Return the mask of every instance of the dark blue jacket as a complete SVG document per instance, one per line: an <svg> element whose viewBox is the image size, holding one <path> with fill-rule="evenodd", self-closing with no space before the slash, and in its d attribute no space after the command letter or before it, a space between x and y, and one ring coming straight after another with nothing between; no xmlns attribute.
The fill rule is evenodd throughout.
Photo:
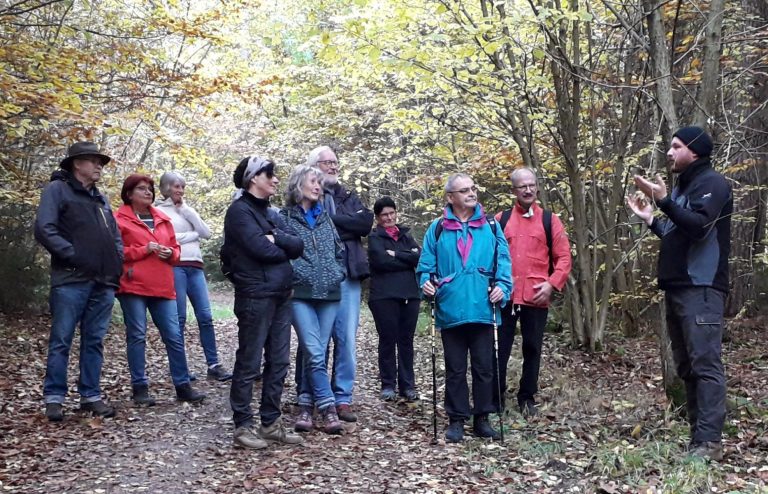
<svg viewBox="0 0 768 494"><path fill-rule="evenodd" d="M361 239L370 233L374 217L373 212L366 208L355 193L338 184L334 185L325 187L326 195L333 199L333 205L328 204L325 200L326 208L344 244L344 258L348 277L353 280L362 280L371 275L365 250L362 245Z"/></svg>
<svg viewBox="0 0 768 494"><path fill-rule="evenodd" d="M317 217L314 227L310 227L300 206L294 206L280 211L281 216L291 228L295 230L304 242L305 248L303 254L293 262L294 272L293 280L294 298L312 300L340 300L341 294L340 286L346 275L343 263L343 255L344 247L333 224L325 210Z"/></svg>
<svg viewBox="0 0 768 494"><path fill-rule="evenodd" d="M66 170L58 170L52 174L50 183L43 190L36 218L34 232L36 240L45 247L51 255L51 286L55 286L86 281L93 281L111 286L118 287L122 271L123 243L109 204L95 186L89 191Z"/></svg>
<svg viewBox="0 0 768 494"><path fill-rule="evenodd" d="M224 229L224 245L221 255L226 255L228 264L231 270L230 279L234 283L236 296L251 298L272 297L289 297L292 285L293 271L290 260L300 257L305 246L302 240L283 220L276 211L270 208L268 200L258 198L245 191L241 197L230 205L225 216ZM274 243L269 240L265 235L274 235Z"/></svg>
<svg viewBox="0 0 768 494"><path fill-rule="evenodd" d="M664 219L654 219L650 229L661 238L658 268L658 282L661 289L697 287L711 287L727 293L729 288L728 269L728 260L730 249L730 226L733 209L733 198L730 186L722 175L713 169L708 158L695 160L681 175L671 194L658 203L659 208L668 216Z"/></svg>

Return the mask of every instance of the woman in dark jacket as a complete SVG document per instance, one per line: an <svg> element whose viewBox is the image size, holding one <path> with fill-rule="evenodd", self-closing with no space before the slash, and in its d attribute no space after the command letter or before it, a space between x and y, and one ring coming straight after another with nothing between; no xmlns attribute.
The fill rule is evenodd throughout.
<svg viewBox="0 0 768 494"><path fill-rule="evenodd" d="M288 432L281 421L281 397L290 362L291 285L293 273L290 261L302 255L303 242L270 206L269 200L276 192L278 182L272 161L254 156L242 160L234 172L233 182L243 190L241 196L231 204L226 213L224 225L224 245L221 251L221 260L228 277L235 285L234 311L238 321L238 345L230 393L230 400L235 426L234 441L237 446L254 449L266 448L269 442L296 444L303 442L302 437ZM259 373L262 351L265 361L259 413L261 425L256 429L251 404L254 381Z"/></svg>
<svg viewBox="0 0 768 494"><path fill-rule="evenodd" d="M345 276L343 246L331 219L321 204L322 190L321 186L322 170L301 164L291 174L286 192L286 206L281 212L287 223L303 239L305 247L304 254L293 262L294 273L293 280L294 296L292 304L293 324L298 336L303 356L302 376L298 399L301 413L294 427L296 431L305 432L313 428L312 414L314 405L320 411L324 424L324 431L333 434L341 433L342 427L336 411L335 399L327 369L327 351L338 309L341 295L341 284Z"/></svg>
<svg viewBox="0 0 768 494"><path fill-rule="evenodd" d="M375 202L374 209L377 225L369 236L368 250L371 273L369 304L379 337L378 358L382 391L381 398L387 401L395 400L397 396L395 389L396 383L401 397L409 401L418 401L418 394L415 389L413 340L419 311L420 297L415 271L421 250L409 232L409 228L397 224L396 204L391 198L385 196Z"/></svg>

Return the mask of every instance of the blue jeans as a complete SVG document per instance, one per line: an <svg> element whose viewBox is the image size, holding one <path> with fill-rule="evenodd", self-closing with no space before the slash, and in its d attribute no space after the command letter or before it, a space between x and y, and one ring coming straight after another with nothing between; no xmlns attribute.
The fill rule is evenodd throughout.
<svg viewBox="0 0 768 494"><path fill-rule="evenodd" d="M253 422L253 414L251 406L254 380L261 374L261 357L264 352L264 367L259 414L263 425L268 426L275 422L281 415L281 400L285 379L290 365L291 313L291 302L289 298L270 297L256 298L239 297L235 296L234 310L238 320L238 346L230 391L230 401L235 427L251 426Z"/></svg>
<svg viewBox="0 0 768 494"><path fill-rule="evenodd" d="M310 406L315 405L320 409L324 409L335 402L330 383L326 361L327 350L338 308L340 302L333 301L293 299L292 304L293 320L303 355L303 377L301 381L298 399L299 406Z"/></svg>
<svg viewBox="0 0 768 494"><path fill-rule="evenodd" d="M178 321L182 336L184 337L187 308L186 300L188 296L193 308L199 329L200 340L208 366L213 367L219 363L217 354L215 330L213 324L211 308L208 295L208 289L203 269L186 266L181 267L174 267L174 280L178 313Z"/></svg>
<svg viewBox="0 0 768 494"><path fill-rule="evenodd" d="M132 385L148 385L149 381L146 376L146 362L145 357L147 322L147 310L149 310L152 320L160 332L168 357L171 376L174 385L178 386L189 383L189 373L187 365L184 344L178 322L177 308L175 300L156 297L142 296L130 294L123 294L118 297L123 312L126 330L127 355Z"/></svg>
<svg viewBox="0 0 768 494"><path fill-rule="evenodd" d="M361 282L357 280L344 280L341 285L341 299L332 334L334 345L334 355L332 387L336 405L351 403L356 371L356 336L359 323L361 298Z"/></svg>
<svg viewBox="0 0 768 494"><path fill-rule="evenodd" d="M46 372L43 391L45 403L63 403L67 392L67 370L70 351L76 327L80 323L80 351L78 389L82 403L101 400L100 379L103 360L103 339L107 333L114 301L115 288L93 282L80 282L51 287L49 303L52 316L52 322L49 342Z"/></svg>

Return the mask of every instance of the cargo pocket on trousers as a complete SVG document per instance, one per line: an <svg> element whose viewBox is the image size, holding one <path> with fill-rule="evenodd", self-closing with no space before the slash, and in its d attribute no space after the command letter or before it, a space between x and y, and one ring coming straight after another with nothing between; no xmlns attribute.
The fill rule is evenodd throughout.
<svg viewBox="0 0 768 494"><path fill-rule="evenodd" d="M709 328L721 325L722 321L722 315L715 313L706 313L702 314L696 314L695 319L697 325Z"/></svg>

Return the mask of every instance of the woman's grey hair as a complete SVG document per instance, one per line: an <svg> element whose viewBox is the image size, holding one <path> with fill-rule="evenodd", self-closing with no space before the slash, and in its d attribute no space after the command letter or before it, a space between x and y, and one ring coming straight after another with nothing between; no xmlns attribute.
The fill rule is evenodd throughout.
<svg viewBox="0 0 768 494"><path fill-rule="evenodd" d="M287 186L284 194L286 205L290 207L301 204L304 197L302 191L303 187L310 176L314 175L322 185L323 172L319 168L305 164L296 166L293 170L288 180Z"/></svg>
<svg viewBox="0 0 768 494"><path fill-rule="evenodd" d="M521 175L525 173L529 173L533 176L535 181L538 182L538 178L536 172L532 169L528 167L521 167L516 169L510 174L511 181L514 187L520 178Z"/></svg>
<svg viewBox="0 0 768 494"><path fill-rule="evenodd" d="M449 176L446 182L445 189L446 194L453 191L453 186L455 181L459 179L466 178L472 180L472 178L469 174L459 172Z"/></svg>
<svg viewBox="0 0 768 494"><path fill-rule="evenodd" d="M175 172L165 172L161 177L159 187L161 195L165 198L168 198L170 195L170 189L174 184L179 183L185 186L186 184L184 178L179 174Z"/></svg>
<svg viewBox="0 0 768 494"><path fill-rule="evenodd" d="M320 146L313 149L309 154L306 163L306 165L313 167L316 166L319 159L320 154L327 151L335 154L334 150L328 146Z"/></svg>

